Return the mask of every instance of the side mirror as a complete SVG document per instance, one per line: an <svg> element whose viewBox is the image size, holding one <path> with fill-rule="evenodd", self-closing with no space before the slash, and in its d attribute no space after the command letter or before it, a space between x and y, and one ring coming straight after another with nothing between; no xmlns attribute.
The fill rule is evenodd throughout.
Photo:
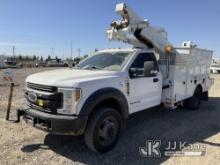
<svg viewBox="0 0 220 165"><path fill-rule="evenodd" d="M159 71L155 70L155 66L153 61L146 61L144 64L144 76L147 77L156 76L158 72Z"/></svg>
<svg viewBox="0 0 220 165"><path fill-rule="evenodd" d="M130 68L129 73L131 78L138 77L143 77L143 68Z"/></svg>

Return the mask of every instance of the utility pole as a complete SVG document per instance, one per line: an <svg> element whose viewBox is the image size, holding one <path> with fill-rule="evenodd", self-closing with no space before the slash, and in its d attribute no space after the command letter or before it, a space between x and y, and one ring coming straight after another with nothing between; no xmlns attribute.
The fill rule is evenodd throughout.
<svg viewBox="0 0 220 165"><path fill-rule="evenodd" d="M80 51L81 51L79 47L78 52L78 56L80 59Z"/></svg>
<svg viewBox="0 0 220 165"><path fill-rule="evenodd" d="M51 53L53 59L54 57L54 48L52 46L51 50L52 52L51 51L52 55Z"/></svg>
<svg viewBox="0 0 220 165"><path fill-rule="evenodd" d="M15 46L12 47L13 53L14 59L15 57Z"/></svg>
<svg viewBox="0 0 220 165"><path fill-rule="evenodd" d="M72 39L71 42L71 54L70 58L72 61Z"/></svg>

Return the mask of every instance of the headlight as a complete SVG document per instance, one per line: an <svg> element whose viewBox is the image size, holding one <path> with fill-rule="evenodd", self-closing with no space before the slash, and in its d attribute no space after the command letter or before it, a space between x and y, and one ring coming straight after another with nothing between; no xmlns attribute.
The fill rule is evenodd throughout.
<svg viewBox="0 0 220 165"><path fill-rule="evenodd" d="M76 114L77 110L77 105L81 98L82 93L80 88L71 89L59 88L58 91L59 92L63 93L63 105L62 109L58 109L58 113L67 114Z"/></svg>

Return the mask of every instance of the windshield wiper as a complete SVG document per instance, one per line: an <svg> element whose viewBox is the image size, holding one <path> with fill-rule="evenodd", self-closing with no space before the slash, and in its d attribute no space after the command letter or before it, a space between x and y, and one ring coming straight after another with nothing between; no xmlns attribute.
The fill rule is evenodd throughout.
<svg viewBox="0 0 220 165"><path fill-rule="evenodd" d="M87 67L93 69L103 70L103 69L96 66L90 66L92 67Z"/></svg>
<svg viewBox="0 0 220 165"><path fill-rule="evenodd" d="M82 67L79 65L78 64L78 68L81 69L92 69L103 70L103 68L98 67L94 65L95 66L89 66L89 65Z"/></svg>

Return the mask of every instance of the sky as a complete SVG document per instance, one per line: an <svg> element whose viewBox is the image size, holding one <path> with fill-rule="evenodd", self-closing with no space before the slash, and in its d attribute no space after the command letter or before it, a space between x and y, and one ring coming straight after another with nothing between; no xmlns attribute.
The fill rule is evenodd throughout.
<svg viewBox="0 0 220 165"><path fill-rule="evenodd" d="M73 56L77 56L79 47L82 55L91 53L96 48L101 49L115 47L129 47L129 45L117 42L109 42L106 36L105 32L109 25L112 21L120 18L115 11L115 4L125 2L142 17L148 19L152 25L156 26L163 27L167 30L169 41L175 46L180 46L182 42L191 40L198 45L198 47L214 50L214 56L220 58L220 0L130 0L119 1L115 0L29 0L0 0L0 54L12 55L12 46L15 46L15 51L16 55L20 54L25 55L34 55L46 57L54 51L54 56L58 56L62 58L70 57L71 51L71 39L72 43Z"/></svg>

